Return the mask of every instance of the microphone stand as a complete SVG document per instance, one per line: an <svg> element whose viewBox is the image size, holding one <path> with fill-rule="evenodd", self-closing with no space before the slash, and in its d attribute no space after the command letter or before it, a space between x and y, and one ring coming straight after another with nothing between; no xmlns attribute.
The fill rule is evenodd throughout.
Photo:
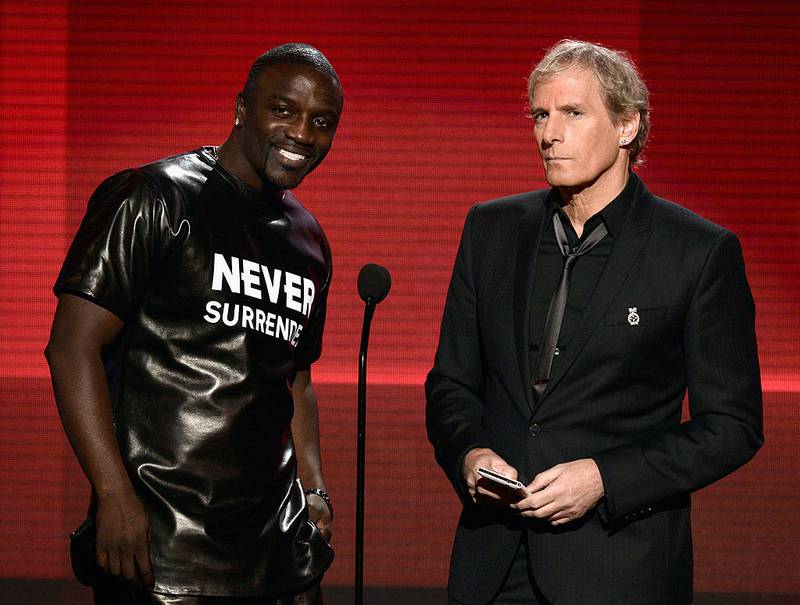
<svg viewBox="0 0 800 605"><path fill-rule="evenodd" d="M358 407L357 430L357 453L356 520L355 571L354 593L355 599L355 605L363 605L363 554L364 532L364 505L365 443L366 409L366 382L367 351L371 321L376 307L372 297L368 297L366 301L361 337L358 376Z"/></svg>

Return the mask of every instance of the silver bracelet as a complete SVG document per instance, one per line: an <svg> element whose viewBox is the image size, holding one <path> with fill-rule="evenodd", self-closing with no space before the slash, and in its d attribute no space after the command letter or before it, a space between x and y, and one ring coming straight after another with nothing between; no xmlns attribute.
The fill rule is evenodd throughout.
<svg viewBox="0 0 800 605"><path fill-rule="evenodd" d="M329 510L331 517L331 523L334 518L334 510L332 505L331 500L327 492L321 489L317 488L310 488L305 490L304 494L307 496L310 494L316 495L323 499L327 506Z"/></svg>

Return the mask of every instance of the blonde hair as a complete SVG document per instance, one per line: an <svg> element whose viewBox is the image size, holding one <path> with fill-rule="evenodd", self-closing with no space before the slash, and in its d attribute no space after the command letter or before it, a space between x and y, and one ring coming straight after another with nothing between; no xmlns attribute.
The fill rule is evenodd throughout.
<svg viewBox="0 0 800 605"><path fill-rule="evenodd" d="M565 39L552 46L530 74L528 81L528 95L532 104L535 86L540 82L562 73L575 66L587 69L594 74L598 82L603 101L614 123L618 124L627 116L637 112L640 117L639 127L635 139L628 144L628 149L631 165L641 163L640 155L646 143L649 131L649 94L646 86L635 65L625 51L613 50L597 44L569 39Z"/></svg>

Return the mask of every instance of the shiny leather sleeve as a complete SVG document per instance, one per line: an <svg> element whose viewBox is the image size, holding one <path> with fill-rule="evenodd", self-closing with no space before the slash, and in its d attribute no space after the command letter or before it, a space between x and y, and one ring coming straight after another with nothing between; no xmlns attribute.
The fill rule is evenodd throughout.
<svg viewBox="0 0 800 605"><path fill-rule="evenodd" d="M307 327L304 331L299 341L298 346L295 352L295 361L294 370L295 372L307 370L320 358L322 350L324 328L327 310L327 306L328 286L330 282L330 272L324 288L319 298L319 304L315 306Z"/></svg>
<svg viewBox="0 0 800 605"><path fill-rule="evenodd" d="M155 265L167 254L169 247L178 238L188 235L188 228L174 228L165 203L151 177L137 170L127 170L111 177L101 184L90 199L85 216L71 245L53 290L57 295L65 292L86 298L110 311L125 321L134 313Z"/></svg>

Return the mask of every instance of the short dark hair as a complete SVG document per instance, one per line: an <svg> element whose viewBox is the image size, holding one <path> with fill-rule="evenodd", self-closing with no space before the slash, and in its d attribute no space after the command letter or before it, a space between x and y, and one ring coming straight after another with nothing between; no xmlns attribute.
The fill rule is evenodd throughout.
<svg viewBox="0 0 800 605"><path fill-rule="evenodd" d="M289 64L306 65L332 78L336 83L340 83L338 75L329 61L321 51L310 45L302 43L287 43L273 48L260 56L254 61L250 69L242 91L245 98L249 98L256 87L258 79L265 68L272 65Z"/></svg>

